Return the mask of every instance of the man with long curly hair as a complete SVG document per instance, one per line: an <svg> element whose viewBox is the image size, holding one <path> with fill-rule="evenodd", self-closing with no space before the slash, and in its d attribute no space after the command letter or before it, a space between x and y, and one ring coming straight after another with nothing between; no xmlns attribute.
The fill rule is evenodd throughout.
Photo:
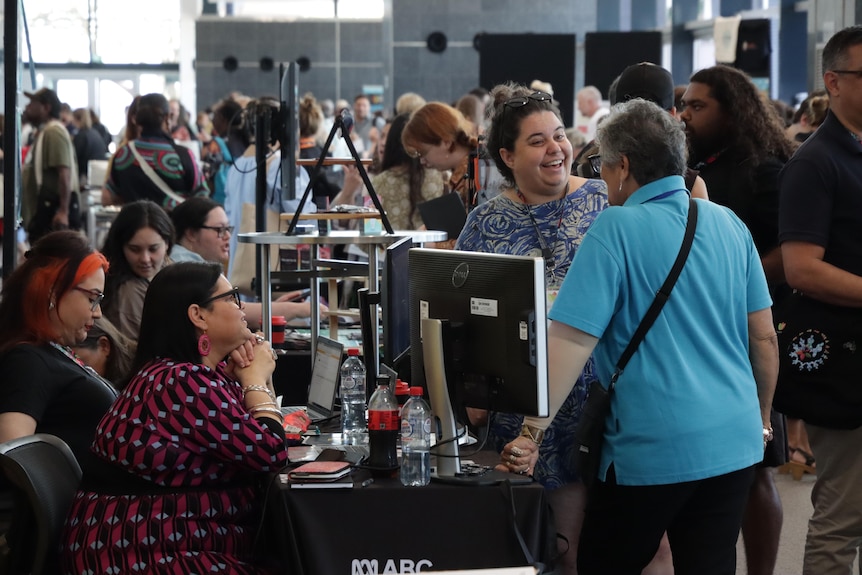
<svg viewBox="0 0 862 575"><path fill-rule="evenodd" d="M694 73L683 97L684 110L681 115L690 149L690 166L698 171L706 183L711 200L729 208L746 224L751 232L775 301L782 296L774 291L785 284L778 238L778 174L793 152L793 145L784 133L782 123L774 109L761 98L757 88L746 74L734 68L718 65ZM775 565L783 517L782 507L773 479L773 469L787 461L783 417L773 411L772 422L774 438L768 445L752 486L742 528L749 574L772 573Z"/></svg>

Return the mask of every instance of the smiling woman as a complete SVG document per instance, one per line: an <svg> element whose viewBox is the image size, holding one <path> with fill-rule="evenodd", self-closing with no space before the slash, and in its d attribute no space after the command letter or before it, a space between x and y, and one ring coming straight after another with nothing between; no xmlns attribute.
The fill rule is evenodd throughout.
<svg viewBox="0 0 862 575"><path fill-rule="evenodd" d="M50 433L64 439L81 463L89 456L88 447L92 443L97 423L107 410L116 395L113 389L93 371L83 365L70 348L85 340L96 319L101 317L100 303L108 264L102 254L93 250L83 235L72 231L57 231L42 237L27 254L27 260L5 280L0 307L0 372L3 376L0 386L0 442L36 433Z"/></svg>
<svg viewBox="0 0 862 575"><path fill-rule="evenodd" d="M167 256L174 244L174 228L167 213L154 202L144 200L125 204L111 226L102 249L111 266L106 283L104 307L105 314L121 333L133 341L137 341L144 298L150 281L170 261Z"/></svg>

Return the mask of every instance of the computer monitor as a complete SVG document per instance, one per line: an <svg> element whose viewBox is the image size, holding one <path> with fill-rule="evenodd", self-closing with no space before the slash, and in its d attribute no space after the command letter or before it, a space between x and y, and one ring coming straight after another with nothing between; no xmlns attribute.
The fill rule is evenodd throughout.
<svg viewBox="0 0 862 575"><path fill-rule="evenodd" d="M542 258L418 248L412 248L409 254L409 280L412 384L426 387L437 422L437 480L459 482L476 480L462 475L458 452L458 416L463 415L465 407L476 407L493 411L545 417L548 413L547 327L545 269ZM491 475L478 482L492 482L499 479Z"/></svg>
<svg viewBox="0 0 862 575"><path fill-rule="evenodd" d="M383 331L383 352L382 361L397 371L397 366L410 348L411 339L410 330L409 285L408 279L409 273L409 251L413 245L411 237L405 237L388 246L385 251L385 257L383 263L381 289L381 300Z"/></svg>

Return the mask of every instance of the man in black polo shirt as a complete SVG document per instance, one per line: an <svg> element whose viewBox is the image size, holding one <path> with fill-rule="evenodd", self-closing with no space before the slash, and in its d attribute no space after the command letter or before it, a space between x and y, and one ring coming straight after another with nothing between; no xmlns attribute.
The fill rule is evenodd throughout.
<svg viewBox="0 0 862 575"><path fill-rule="evenodd" d="M862 536L862 387L860 383L862 340L862 158L862 26L853 26L837 33L827 42L822 55L823 80L830 99L830 111L825 121L799 149L781 173L780 239L786 277L790 286L806 294L798 300L803 308L815 311L809 333L800 339L802 324L790 330L791 315L784 334L791 338L789 348L780 349L781 354L798 351L791 360L784 362L775 401L776 409L804 419L817 464L817 479L812 492L813 515L809 522L803 570L804 575L849 574Z"/></svg>
<svg viewBox="0 0 862 575"><path fill-rule="evenodd" d="M775 301L780 300L784 281L780 249L778 243L778 173L792 153L792 143L784 136L783 127L772 107L761 98L756 87L744 73L734 68L720 65L695 72L683 97L685 108L680 117L685 124L690 150L690 164L706 182L710 200L730 208L750 229ZM783 517L781 502L774 484L772 469L786 462L786 446L783 417L773 412L771 422L775 438L768 444L751 490L742 527L749 575L770 574L774 571Z"/></svg>

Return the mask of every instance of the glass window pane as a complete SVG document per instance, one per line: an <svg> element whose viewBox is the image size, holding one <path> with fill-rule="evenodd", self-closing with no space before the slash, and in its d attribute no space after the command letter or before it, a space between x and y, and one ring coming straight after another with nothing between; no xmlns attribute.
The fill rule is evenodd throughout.
<svg viewBox="0 0 862 575"><path fill-rule="evenodd" d="M67 103L73 110L77 108L90 108L88 87L90 83L85 79L60 79L56 81L55 90L61 102Z"/></svg>
<svg viewBox="0 0 862 575"><path fill-rule="evenodd" d="M131 88L135 83L130 80L125 81L105 80L100 80L99 84L100 120L110 133L116 137L121 138L125 128L126 118L126 110L134 97Z"/></svg>
<svg viewBox="0 0 862 575"><path fill-rule="evenodd" d="M59 2L52 0L26 0L25 11L30 37L30 46L33 52L32 57L35 62L47 63L90 62L90 53L88 27L88 0L66 0ZM23 61L29 60L30 55L27 49L26 35L22 26L20 55Z"/></svg>
<svg viewBox="0 0 862 575"><path fill-rule="evenodd" d="M180 36L180 3L176 0L148 0L144 2L135 2L112 0L98 3L96 15L98 23L96 34L96 53L102 63L145 63L149 64L174 63L179 61Z"/></svg>

